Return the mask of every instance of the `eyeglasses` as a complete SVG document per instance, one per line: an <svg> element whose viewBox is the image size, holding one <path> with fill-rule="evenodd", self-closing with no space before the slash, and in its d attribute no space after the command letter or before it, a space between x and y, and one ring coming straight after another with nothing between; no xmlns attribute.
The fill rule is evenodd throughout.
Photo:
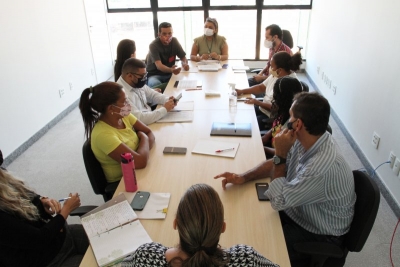
<svg viewBox="0 0 400 267"><path fill-rule="evenodd" d="M147 79L148 72L147 72L144 74L135 73L129 72L130 74L140 76L138 77L142 80L140 81L146 81Z"/></svg>

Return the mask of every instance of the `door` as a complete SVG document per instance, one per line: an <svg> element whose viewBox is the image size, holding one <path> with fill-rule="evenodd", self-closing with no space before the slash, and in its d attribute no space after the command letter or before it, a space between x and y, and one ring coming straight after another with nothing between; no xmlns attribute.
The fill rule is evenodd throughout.
<svg viewBox="0 0 400 267"><path fill-rule="evenodd" d="M107 81L113 74L113 62L109 35L107 22L106 11L104 0L84 0L85 10L91 45L97 83L102 83L100 82Z"/></svg>

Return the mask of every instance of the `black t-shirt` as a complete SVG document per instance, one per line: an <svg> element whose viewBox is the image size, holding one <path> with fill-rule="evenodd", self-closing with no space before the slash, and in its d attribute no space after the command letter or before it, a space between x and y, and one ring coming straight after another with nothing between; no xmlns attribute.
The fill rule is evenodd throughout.
<svg viewBox="0 0 400 267"><path fill-rule="evenodd" d="M148 76L157 75L161 75L166 74L156 68L155 61L160 60L162 64L168 67L172 67L175 63L176 55L181 59L186 56L186 54L179 42L174 36L171 41L168 45L163 45L158 36L149 46L149 52L146 58Z"/></svg>

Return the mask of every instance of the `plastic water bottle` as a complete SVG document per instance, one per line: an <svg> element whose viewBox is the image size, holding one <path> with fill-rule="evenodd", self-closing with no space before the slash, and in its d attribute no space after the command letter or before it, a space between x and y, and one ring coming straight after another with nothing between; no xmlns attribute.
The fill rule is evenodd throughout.
<svg viewBox="0 0 400 267"><path fill-rule="evenodd" d="M137 181L136 179L135 168L133 157L131 153L125 153L121 154L121 165L125 187L126 192L134 192L138 190Z"/></svg>
<svg viewBox="0 0 400 267"><path fill-rule="evenodd" d="M235 85L234 83L230 83L228 84L230 89L231 89L231 91L229 95L229 106L232 107L236 107L237 105L237 93L235 89Z"/></svg>

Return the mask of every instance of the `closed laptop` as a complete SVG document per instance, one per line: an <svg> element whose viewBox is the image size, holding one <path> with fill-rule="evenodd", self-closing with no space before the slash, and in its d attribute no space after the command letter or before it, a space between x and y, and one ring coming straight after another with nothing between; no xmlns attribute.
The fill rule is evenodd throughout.
<svg viewBox="0 0 400 267"><path fill-rule="evenodd" d="M252 135L252 130L251 123L228 123L214 122L212 126L211 132L210 135L213 136L238 136L251 137Z"/></svg>

